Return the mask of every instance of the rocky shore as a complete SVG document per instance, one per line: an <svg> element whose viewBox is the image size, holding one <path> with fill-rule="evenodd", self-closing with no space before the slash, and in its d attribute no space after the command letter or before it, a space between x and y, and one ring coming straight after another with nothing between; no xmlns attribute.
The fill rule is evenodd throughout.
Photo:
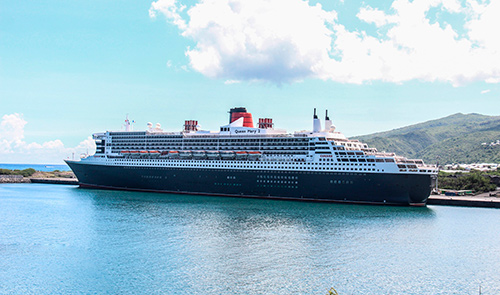
<svg viewBox="0 0 500 295"><path fill-rule="evenodd" d="M0 183L29 183L31 182L29 178L26 178L21 175L0 175Z"/></svg>
<svg viewBox="0 0 500 295"><path fill-rule="evenodd" d="M68 171L56 171L46 172L38 171L28 177L25 177L21 175L0 175L0 183L43 183L66 184L77 184L78 180L72 172Z"/></svg>

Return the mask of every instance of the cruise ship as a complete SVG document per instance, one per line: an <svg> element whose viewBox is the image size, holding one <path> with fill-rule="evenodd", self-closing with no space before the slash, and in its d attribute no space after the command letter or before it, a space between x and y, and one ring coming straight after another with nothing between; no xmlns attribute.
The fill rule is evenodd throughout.
<svg viewBox="0 0 500 295"><path fill-rule="evenodd" d="M351 140L336 130L326 111L324 126L314 110L312 130L289 133L282 129L275 128L272 118L260 118L255 128L252 115L243 107L234 107L229 112L229 122L217 131L201 131L197 120L186 120L181 132L165 132L159 124L149 123L146 131L132 131L131 124L127 117L123 131L110 131L92 134L96 144L95 154L82 156L80 160L65 160L78 178L80 187L92 188L236 197L332 202L416 206L425 206L438 173L436 167L425 165L422 160L405 158L392 153L380 152L357 140Z"/></svg>

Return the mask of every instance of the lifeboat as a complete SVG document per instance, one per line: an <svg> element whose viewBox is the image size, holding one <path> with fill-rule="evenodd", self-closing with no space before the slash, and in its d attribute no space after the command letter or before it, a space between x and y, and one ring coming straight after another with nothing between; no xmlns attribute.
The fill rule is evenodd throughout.
<svg viewBox="0 0 500 295"><path fill-rule="evenodd" d="M142 157L147 157L149 154L150 153L146 150L141 150L140 152L139 150L139 155Z"/></svg>
<svg viewBox="0 0 500 295"><path fill-rule="evenodd" d="M162 151L159 156L161 158L167 158L169 153L167 152L169 151Z"/></svg>
<svg viewBox="0 0 500 295"><path fill-rule="evenodd" d="M245 151L237 151L235 152L236 158L236 159L241 160L246 159L248 157L248 153Z"/></svg>
<svg viewBox="0 0 500 295"><path fill-rule="evenodd" d="M226 159L226 160L230 159L234 159L235 158L235 154L234 151L220 151L220 155L222 159Z"/></svg>
<svg viewBox="0 0 500 295"><path fill-rule="evenodd" d="M248 159L251 160L255 160L260 158L262 154L260 151L249 151L248 154Z"/></svg>
<svg viewBox="0 0 500 295"><path fill-rule="evenodd" d="M131 157L138 157L140 155L139 152L140 151L131 151L129 152Z"/></svg>
<svg viewBox="0 0 500 295"><path fill-rule="evenodd" d="M174 158L179 158L179 152L175 150L172 150L168 152L168 157L171 158L176 159Z"/></svg>
<svg viewBox="0 0 500 295"><path fill-rule="evenodd" d="M150 156L154 158L156 158L160 156L160 151L156 150L152 150L148 151Z"/></svg>
<svg viewBox="0 0 500 295"><path fill-rule="evenodd" d="M192 156L192 152L189 150L182 150L184 151L179 151L179 154L180 158L186 159L190 159Z"/></svg>
<svg viewBox="0 0 500 295"><path fill-rule="evenodd" d="M193 151L193 153L192 153L194 158L199 159L205 159L206 157L206 152L203 150L199 150L197 151Z"/></svg>
<svg viewBox="0 0 500 295"><path fill-rule="evenodd" d="M218 159L220 158L220 154L219 151L207 151L206 154L209 159Z"/></svg>

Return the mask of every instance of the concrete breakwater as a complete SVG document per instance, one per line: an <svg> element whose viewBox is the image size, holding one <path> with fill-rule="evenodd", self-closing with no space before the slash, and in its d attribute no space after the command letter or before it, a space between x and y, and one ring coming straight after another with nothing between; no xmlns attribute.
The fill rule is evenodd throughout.
<svg viewBox="0 0 500 295"><path fill-rule="evenodd" d="M0 183L29 183L31 182L29 178L26 178L21 175L0 175Z"/></svg>
<svg viewBox="0 0 500 295"><path fill-rule="evenodd" d="M31 183L36 183L55 184L61 184L72 185L76 185L78 184L78 180L74 178L31 178Z"/></svg>
<svg viewBox="0 0 500 295"><path fill-rule="evenodd" d="M427 205L443 205L454 206L477 207L500 208L500 197L495 197L489 196L489 193L487 193L474 196L452 196L436 195L432 195L428 198Z"/></svg>
<svg viewBox="0 0 500 295"><path fill-rule="evenodd" d="M58 184L78 185L78 180L75 178L34 178L24 177L21 175L0 175L0 183L35 183Z"/></svg>

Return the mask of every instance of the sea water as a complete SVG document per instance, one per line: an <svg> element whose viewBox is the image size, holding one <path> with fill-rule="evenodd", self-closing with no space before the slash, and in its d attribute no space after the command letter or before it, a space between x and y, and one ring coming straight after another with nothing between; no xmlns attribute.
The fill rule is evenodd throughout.
<svg viewBox="0 0 500 295"><path fill-rule="evenodd" d="M480 294L500 294L500 210L494 209L435 206L420 208L352 205L163 194L81 189L74 186L35 184L1 184L0 189L0 294L326 294L332 286L340 294Z"/></svg>

